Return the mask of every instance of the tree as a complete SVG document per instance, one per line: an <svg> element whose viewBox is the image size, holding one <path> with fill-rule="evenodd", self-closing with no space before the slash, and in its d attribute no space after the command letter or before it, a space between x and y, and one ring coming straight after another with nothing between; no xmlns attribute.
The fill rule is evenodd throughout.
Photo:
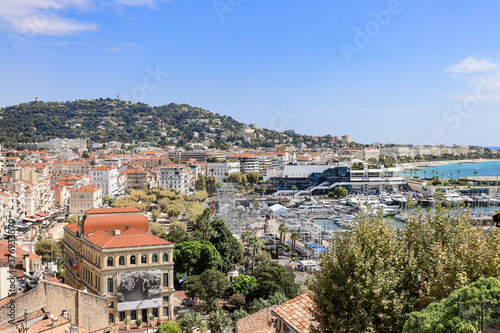
<svg viewBox="0 0 500 333"><path fill-rule="evenodd" d="M237 262L237 259L239 259L243 250L241 245L234 237L231 232L226 226L224 220L217 219L212 221L211 222L211 229L212 229L210 241L215 247L219 253L221 258L221 265L220 270L225 273L229 272L231 268L231 264Z"/></svg>
<svg viewBox="0 0 500 333"><path fill-rule="evenodd" d="M210 312L210 316L207 322L207 325L210 330L218 333L223 331L230 323L230 319L228 314L224 312L220 307L216 311Z"/></svg>
<svg viewBox="0 0 500 333"><path fill-rule="evenodd" d="M243 244L248 243L248 242L253 235L251 231L250 230L246 230L246 232L245 230L241 236L241 240Z"/></svg>
<svg viewBox="0 0 500 333"><path fill-rule="evenodd" d="M102 198L102 203L105 207L105 205L109 205L110 203L110 199L112 198L108 195L103 195Z"/></svg>
<svg viewBox="0 0 500 333"><path fill-rule="evenodd" d="M190 332L191 328L195 327L196 328L202 329L205 327L205 323L202 316L198 313L197 312L181 311L175 321L175 322L180 328L183 332Z"/></svg>
<svg viewBox="0 0 500 333"><path fill-rule="evenodd" d="M280 234L280 243L284 245L285 241L286 233L288 233L289 232L284 223L281 223L279 227L278 226L278 230Z"/></svg>
<svg viewBox="0 0 500 333"><path fill-rule="evenodd" d="M238 183L239 185L243 185L246 184L247 180L247 177L241 172L234 172L229 175L228 178L227 178L229 182Z"/></svg>
<svg viewBox="0 0 500 333"><path fill-rule="evenodd" d="M203 212L203 205L199 202L192 202L188 204L188 206L186 214L186 218L190 224L194 226L195 223L197 219Z"/></svg>
<svg viewBox="0 0 500 333"><path fill-rule="evenodd" d="M447 297L451 292L483 277L500 276L500 267L494 263L500 261L500 231L493 229L487 233L473 227L473 222L463 208L455 211L437 204L433 209L424 213L421 209L411 210L405 221L405 226L402 230L395 227L381 217L362 216L357 219L349 233L338 235L332 243L331 251L323 254L320 271L315 273L315 280L311 287L315 306L314 313L315 320L318 324L317 331L333 331L338 332L353 331L400 332L409 313L423 309L431 303Z"/></svg>
<svg viewBox="0 0 500 333"><path fill-rule="evenodd" d="M258 172L250 172L246 174L247 181L251 184L255 184L259 181L260 175L260 173Z"/></svg>
<svg viewBox="0 0 500 333"><path fill-rule="evenodd" d="M40 256L42 257L42 261L45 262L49 262L53 261L59 257L61 253L60 249L56 242L48 239L44 239L37 241L35 244L35 253Z"/></svg>
<svg viewBox="0 0 500 333"><path fill-rule="evenodd" d="M199 215L194 226L195 230L199 230L202 235L202 240L206 240L210 239L214 231L213 228L211 220L213 214L210 208L206 208L201 215Z"/></svg>
<svg viewBox="0 0 500 333"><path fill-rule="evenodd" d="M161 237L161 236L166 234L167 232L166 228L162 225L158 223L153 222L149 222L149 231L154 235Z"/></svg>
<svg viewBox="0 0 500 333"><path fill-rule="evenodd" d="M335 188L334 193L337 198L339 198L346 197L348 194L348 190L341 186L339 186Z"/></svg>
<svg viewBox="0 0 500 333"><path fill-rule="evenodd" d="M296 243L298 239L299 241L299 236L297 232L295 232L291 234L290 238L292 242L292 250L295 254L296 247Z"/></svg>
<svg viewBox="0 0 500 333"><path fill-rule="evenodd" d="M483 303L487 303L491 306L500 307L500 281L494 278L487 279L481 279L452 293L446 298L438 302L431 303L428 307L418 312L412 312L404 326L403 332L410 333L433 332L467 332L474 333L478 331L469 323L465 323L461 321L458 315L458 303L460 302L461 307L467 309L476 308L475 313L469 309L468 316L473 317L475 314L479 319L481 316L481 307L476 305ZM483 311L483 317L486 324L485 329L489 323L498 325L498 319L493 322L494 319L488 316L488 311Z"/></svg>
<svg viewBox="0 0 500 333"><path fill-rule="evenodd" d="M192 198L194 201L203 202L207 199L207 192L203 190L199 190L193 194Z"/></svg>
<svg viewBox="0 0 500 333"><path fill-rule="evenodd" d="M473 172L475 177L476 175L477 177L478 172L476 171Z"/></svg>
<svg viewBox="0 0 500 333"><path fill-rule="evenodd" d="M215 194L217 187L217 185L216 178L212 176L208 177L207 176L205 183L206 190L208 195L211 196Z"/></svg>
<svg viewBox="0 0 500 333"><path fill-rule="evenodd" d="M457 181L460 177L460 172L462 171L458 170L457 171L458 176L457 174Z"/></svg>
<svg viewBox="0 0 500 333"><path fill-rule="evenodd" d="M153 209L151 216L153 221L156 222L160 216L161 214L161 212L159 210L155 209L154 211Z"/></svg>
<svg viewBox="0 0 500 333"><path fill-rule="evenodd" d="M193 275L199 275L209 269L213 269L218 265L220 265L220 256L215 247L210 242L206 241L199 242L195 241L188 241L174 245L174 261L176 269L176 280L181 279L186 271L188 276Z"/></svg>
<svg viewBox="0 0 500 333"><path fill-rule="evenodd" d="M290 267L280 265L272 261L271 261L260 264L255 270L254 276L257 281L257 288L251 296L255 298L261 297L266 299L278 292L285 295L289 300L295 297L299 294L300 286L295 281L295 275L293 269Z"/></svg>
<svg viewBox="0 0 500 333"><path fill-rule="evenodd" d="M196 297L206 302L211 307L215 301L222 298L226 295L226 291L228 287L228 282L225 274L214 269L207 269L200 275L196 275L188 276L184 282L183 287L188 297L192 298Z"/></svg>
<svg viewBox="0 0 500 333"><path fill-rule="evenodd" d="M244 275L238 275L232 279L231 285L229 287L229 294L233 295L234 294L242 294L246 296L250 295L254 292L257 287L257 281L254 276Z"/></svg>
<svg viewBox="0 0 500 333"><path fill-rule="evenodd" d="M159 325L157 331L156 329L155 333L183 333L183 331L179 326L177 322L178 321L164 321L163 323Z"/></svg>
<svg viewBox="0 0 500 333"><path fill-rule="evenodd" d="M246 302L245 295L244 295L240 293L236 293L238 294L233 294L233 295L229 297L229 303L239 308L243 307L244 306Z"/></svg>
<svg viewBox="0 0 500 333"><path fill-rule="evenodd" d="M248 242L248 246L252 247L252 274L253 276L255 265L255 258L257 253L257 249L261 249L260 248L262 244L262 240L256 236L253 236Z"/></svg>
<svg viewBox="0 0 500 333"><path fill-rule="evenodd" d="M74 214L73 214L69 216L66 220L67 223L71 223L78 222L79 218L78 215Z"/></svg>

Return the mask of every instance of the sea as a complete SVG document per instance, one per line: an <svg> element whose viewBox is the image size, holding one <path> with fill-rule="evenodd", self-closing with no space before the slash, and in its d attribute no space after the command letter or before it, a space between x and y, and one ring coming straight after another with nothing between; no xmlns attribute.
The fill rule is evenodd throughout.
<svg viewBox="0 0 500 333"><path fill-rule="evenodd" d="M457 179L457 176L461 177L480 176L495 176L500 177L500 161L483 161L485 162L471 163L461 163L459 162L451 164L438 165L429 167L417 167L418 171L414 171L413 174L421 178L431 178L433 175L432 171L435 171L434 175L438 175L441 178L450 178L451 174L454 179ZM408 175L411 173L407 172L403 175ZM426 174L423 174L425 170ZM473 173L477 171L477 174Z"/></svg>

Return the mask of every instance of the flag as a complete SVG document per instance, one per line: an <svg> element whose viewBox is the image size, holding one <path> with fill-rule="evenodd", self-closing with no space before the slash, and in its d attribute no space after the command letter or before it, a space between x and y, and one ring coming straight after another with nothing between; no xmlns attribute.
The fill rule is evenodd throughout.
<svg viewBox="0 0 500 333"><path fill-rule="evenodd" d="M74 270L76 270L78 268L77 265L76 265L71 261L69 259L69 263L71 267L70 268Z"/></svg>
<svg viewBox="0 0 500 333"><path fill-rule="evenodd" d="M185 279L187 275L187 270L184 275L179 281L179 283L182 283Z"/></svg>

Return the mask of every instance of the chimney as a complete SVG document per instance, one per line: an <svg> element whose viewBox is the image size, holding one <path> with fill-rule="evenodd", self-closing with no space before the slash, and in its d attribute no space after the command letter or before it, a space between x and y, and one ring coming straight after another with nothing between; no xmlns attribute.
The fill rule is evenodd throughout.
<svg viewBox="0 0 500 333"><path fill-rule="evenodd" d="M29 254L25 254L23 255L24 259L24 268L26 273L29 273L30 271L30 265Z"/></svg>

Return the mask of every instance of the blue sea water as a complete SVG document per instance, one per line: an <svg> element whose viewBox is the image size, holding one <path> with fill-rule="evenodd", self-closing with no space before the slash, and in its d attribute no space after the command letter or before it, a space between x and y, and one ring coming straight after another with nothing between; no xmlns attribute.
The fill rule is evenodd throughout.
<svg viewBox="0 0 500 333"><path fill-rule="evenodd" d="M425 177L429 178L433 176L432 170L435 171L434 175L438 175L440 179L444 173L444 178L450 178L450 174L453 174L453 178L457 180L457 176L464 177L475 176L474 171L477 171L477 176L500 176L500 161L484 161L486 162L472 163L457 163L451 164L439 165L432 167L418 167L418 169L423 169L420 171L413 172L414 177L416 175L422 179L424 176L424 171L426 171ZM404 174L409 175L409 172Z"/></svg>

